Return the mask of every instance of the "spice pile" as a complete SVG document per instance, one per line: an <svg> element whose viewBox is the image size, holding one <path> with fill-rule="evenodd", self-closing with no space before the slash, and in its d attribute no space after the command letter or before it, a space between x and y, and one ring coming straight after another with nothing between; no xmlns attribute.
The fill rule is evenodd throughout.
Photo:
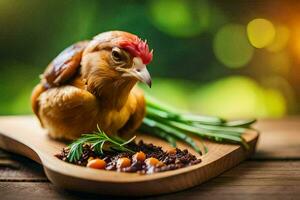
<svg viewBox="0 0 300 200"><path fill-rule="evenodd" d="M72 163L79 165L84 166L91 168L114 171L125 172L134 172L142 174L148 174L165 171L177 169L196 164L201 162L201 160L196 158L196 157L188 152L188 150L181 150L177 148L171 149L167 151L163 151L161 147L150 144L145 144L142 140L137 144L130 144L135 153L129 152L118 152L108 151L101 155L97 155L94 150L89 144L84 144L83 148L83 152L80 158ZM61 153L55 156L64 161L69 162L67 158L70 148L68 147L63 149Z"/></svg>

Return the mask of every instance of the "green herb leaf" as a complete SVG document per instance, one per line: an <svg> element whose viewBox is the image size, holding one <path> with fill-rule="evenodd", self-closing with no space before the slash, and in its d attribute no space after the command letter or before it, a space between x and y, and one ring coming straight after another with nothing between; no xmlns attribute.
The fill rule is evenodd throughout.
<svg viewBox="0 0 300 200"><path fill-rule="evenodd" d="M69 148L69 152L67 156L68 161L71 162L77 162L82 157L83 151L83 146L86 144L90 144L96 154L101 155L103 154L104 144L107 144L110 149L111 150L115 151L128 152L134 153L134 151L127 147L125 146L134 140L135 136L130 139L131 140L125 141L124 141L120 139L115 139L106 135L97 125L98 131L92 134L84 134L78 139L74 141L68 146Z"/></svg>

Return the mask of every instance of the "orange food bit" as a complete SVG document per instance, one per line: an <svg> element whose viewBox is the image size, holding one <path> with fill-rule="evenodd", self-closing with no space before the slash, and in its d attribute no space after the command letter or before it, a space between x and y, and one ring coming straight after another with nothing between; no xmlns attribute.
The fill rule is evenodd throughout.
<svg viewBox="0 0 300 200"><path fill-rule="evenodd" d="M177 149L175 148L171 148L173 149L169 149L168 152L170 154L176 154L177 153Z"/></svg>
<svg viewBox="0 0 300 200"><path fill-rule="evenodd" d="M125 157L121 158L119 158L117 162L117 168L122 168L129 167L131 164L131 160L129 158Z"/></svg>
<svg viewBox="0 0 300 200"><path fill-rule="evenodd" d="M147 165L154 166L162 166L164 163L153 157L151 157L147 159L146 158L145 162Z"/></svg>
<svg viewBox="0 0 300 200"><path fill-rule="evenodd" d="M106 165L106 162L104 160L100 159L94 159L89 161L88 162L87 167L97 169L105 169Z"/></svg>
<svg viewBox="0 0 300 200"><path fill-rule="evenodd" d="M140 152L135 153L132 158L134 159L132 160L140 161L144 161L146 158L146 156L144 152L140 151Z"/></svg>

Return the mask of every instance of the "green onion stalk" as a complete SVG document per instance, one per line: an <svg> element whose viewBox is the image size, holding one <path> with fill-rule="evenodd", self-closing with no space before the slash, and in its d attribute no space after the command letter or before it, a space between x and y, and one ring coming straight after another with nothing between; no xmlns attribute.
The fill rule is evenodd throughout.
<svg viewBox="0 0 300 200"><path fill-rule="evenodd" d="M203 142L203 138L217 142L240 144L247 149L248 145L242 135L246 130L251 129L251 125L256 121L255 119L243 120L228 121L219 117L205 116L181 112L170 106L165 104L146 94L146 115L139 130L146 133L151 134L164 140L176 148L176 142L181 141L187 144L200 154L202 154L201 148L207 153L208 149ZM193 135L200 139L201 149L196 143L192 137Z"/></svg>

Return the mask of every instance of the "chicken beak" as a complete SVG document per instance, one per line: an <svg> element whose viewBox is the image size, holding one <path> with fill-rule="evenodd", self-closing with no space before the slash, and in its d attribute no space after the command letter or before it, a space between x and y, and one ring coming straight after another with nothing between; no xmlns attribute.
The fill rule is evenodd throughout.
<svg viewBox="0 0 300 200"><path fill-rule="evenodd" d="M145 65L144 64L143 68L138 68L134 70L134 74L137 79L143 83L144 83L150 87L151 89L152 83L151 77L150 75Z"/></svg>
<svg viewBox="0 0 300 200"><path fill-rule="evenodd" d="M151 89L152 82L151 77L147 69L145 63L144 65L141 59L142 58L135 57L133 60L133 64L132 68L127 71L127 73L139 80L141 82L147 84Z"/></svg>

